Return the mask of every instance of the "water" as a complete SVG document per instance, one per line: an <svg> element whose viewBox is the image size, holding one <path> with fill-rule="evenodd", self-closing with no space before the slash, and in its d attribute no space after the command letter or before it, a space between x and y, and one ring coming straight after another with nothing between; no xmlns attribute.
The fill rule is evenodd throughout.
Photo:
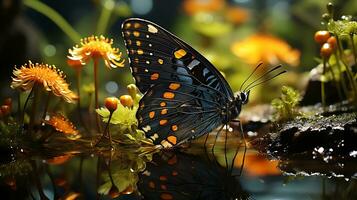
<svg viewBox="0 0 357 200"><path fill-rule="evenodd" d="M95 149L87 147L90 141L85 139L64 145L63 140L59 139L43 147L17 149L12 161L3 162L0 169L2 194L9 199L108 199L112 198L121 199L252 199L357 199L357 183L354 177L357 168L353 155L348 159L336 161L326 162L323 157L316 156L316 152L321 154L321 148L317 148L314 155L312 152L302 153L292 156L283 156L278 159L261 151L264 142L250 142L244 161L244 166L241 173L244 149L241 145L232 168L232 160L239 144L237 138L231 136L225 151L224 144L224 137L220 138L215 148L214 157L211 151L211 144L205 152L201 141L193 143L180 151L161 151L154 153L148 153L150 148L138 150L138 148L127 146L116 146L114 151L110 151L105 147ZM248 138L249 142L256 138ZM212 143L213 136L208 141ZM14 155L13 151L9 154Z"/></svg>

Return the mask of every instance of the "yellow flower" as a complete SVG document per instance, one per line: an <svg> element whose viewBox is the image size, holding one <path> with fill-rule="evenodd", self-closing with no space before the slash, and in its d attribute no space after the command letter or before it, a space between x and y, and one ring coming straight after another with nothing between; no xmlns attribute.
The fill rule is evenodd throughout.
<svg viewBox="0 0 357 200"><path fill-rule="evenodd" d="M242 41L234 42L231 48L232 52L237 56L241 58L247 62L251 64L255 64L259 62L267 63L273 65L280 64L278 63L283 62L293 66L298 66L300 57L300 53L297 49L292 49L286 42L276 37L265 34L259 33L251 36L247 38Z"/></svg>
<svg viewBox="0 0 357 200"><path fill-rule="evenodd" d="M45 123L51 125L57 131L65 134L66 135L76 136L79 135L78 131L70 121L62 115L58 114L54 115L53 115L47 120L45 120Z"/></svg>
<svg viewBox="0 0 357 200"><path fill-rule="evenodd" d="M113 40L106 38L103 36L90 36L81 40L81 48L77 45L72 48L74 49L69 49L69 54L68 59L75 61L80 61L84 66L90 58L99 58L101 57L104 61L106 66L110 68L124 67L124 62L125 60L121 58L122 54L118 48L112 48Z"/></svg>
<svg viewBox="0 0 357 200"><path fill-rule="evenodd" d="M13 75L12 79L11 88L15 89L18 88L24 91L28 91L32 89L35 84L39 85L43 85L44 89L47 91L51 91L55 95L63 98L69 103L73 103L77 100L77 96L74 92L69 89L69 84L65 80L65 76L62 71L58 70L54 65L42 64L37 63L33 64L30 60L29 63L21 66L21 68L14 68Z"/></svg>

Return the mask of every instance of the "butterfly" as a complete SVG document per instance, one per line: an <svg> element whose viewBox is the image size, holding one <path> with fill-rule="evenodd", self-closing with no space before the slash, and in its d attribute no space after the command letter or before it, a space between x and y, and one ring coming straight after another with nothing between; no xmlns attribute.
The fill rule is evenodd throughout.
<svg viewBox="0 0 357 200"><path fill-rule="evenodd" d="M189 45L163 28L149 21L136 18L131 18L124 21L122 25L122 32L127 50L131 70L136 84L140 92L144 94L143 98L139 101L139 107L136 116L138 120L138 127L145 132L147 138L151 139L154 144L163 146L165 148L174 147L208 133L220 126L222 127L237 117L241 111L242 106L248 102L250 89L239 92L235 96L226 80L218 70L204 57Z"/></svg>
<svg viewBox="0 0 357 200"><path fill-rule="evenodd" d="M218 165L202 156L187 154L180 152L167 151L160 154L154 154L152 162L147 163L145 171L139 175L138 188L144 199L178 199L182 200L197 199L213 200L230 199L252 199L251 194L242 187L238 176L233 176L227 173L227 168Z"/></svg>

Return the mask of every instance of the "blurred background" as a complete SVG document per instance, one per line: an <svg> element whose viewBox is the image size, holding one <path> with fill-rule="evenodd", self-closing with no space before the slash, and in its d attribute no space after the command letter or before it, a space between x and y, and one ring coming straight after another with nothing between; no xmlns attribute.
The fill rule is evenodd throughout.
<svg viewBox="0 0 357 200"><path fill-rule="evenodd" d="M0 4L0 55L1 97L12 96L14 92L10 89L11 76L14 66L20 66L29 60L51 64L55 65L67 74L67 80L72 83L70 88L74 89L75 70L67 65L68 49L80 43L79 38L101 34L114 40L114 47L119 47L126 59L126 54L121 33L121 24L124 19L131 17L138 17L152 21L169 30L203 54L210 61L225 75L233 90L237 91L244 80L260 61L264 62L264 67L258 75L268 68L281 63L289 72L266 85L255 89L251 98L253 103L267 102L279 95L281 85L289 85L301 90L305 87L307 78L304 74L308 72L318 64L315 58L319 56L319 47L314 41L313 36L316 31L324 28L321 22L321 15L326 12L326 5L328 0L179 0L80 0L73 1L65 0L60 1L46 0L37 1L31 0L2 0ZM106 68L103 63L100 69L100 97L118 95L126 91L126 85L133 82L127 62L125 68L111 69ZM344 14L357 15L357 1L353 0L332 1L335 5L335 17ZM90 63L83 72L82 81L83 86L92 81L92 75L93 71ZM60 19L68 22L67 33L53 22Z"/></svg>

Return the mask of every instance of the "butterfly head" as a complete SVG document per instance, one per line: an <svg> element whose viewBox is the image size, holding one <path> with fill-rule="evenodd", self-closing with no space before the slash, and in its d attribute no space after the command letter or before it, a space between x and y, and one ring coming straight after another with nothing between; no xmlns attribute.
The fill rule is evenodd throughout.
<svg viewBox="0 0 357 200"><path fill-rule="evenodd" d="M249 98L250 90L246 91L243 91L238 93L236 98L236 102L240 104L241 105L247 104L249 100Z"/></svg>

